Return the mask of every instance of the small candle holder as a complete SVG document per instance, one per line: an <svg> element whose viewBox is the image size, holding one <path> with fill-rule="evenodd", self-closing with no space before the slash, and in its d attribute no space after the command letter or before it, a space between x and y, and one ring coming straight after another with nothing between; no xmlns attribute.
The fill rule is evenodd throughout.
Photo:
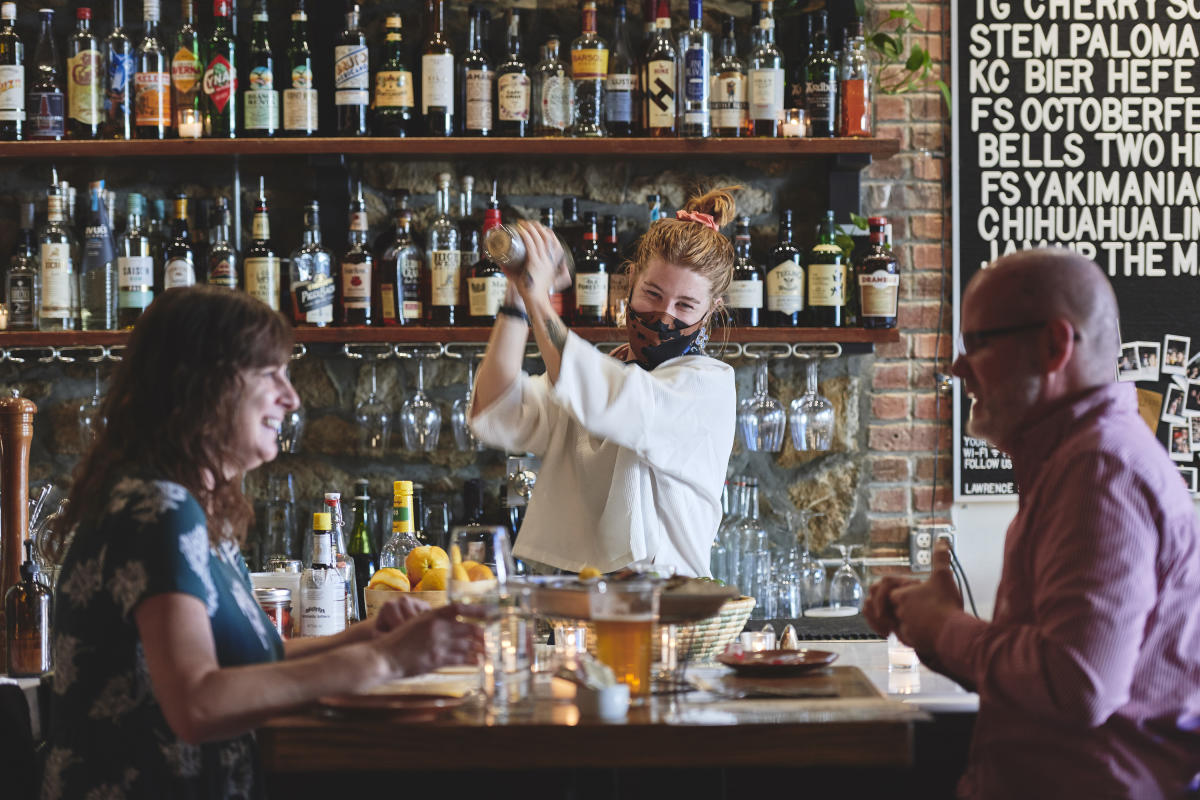
<svg viewBox="0 0 1200 800"><path fill-rule="evenodd" d="M782 134L784 138L801 138L806 136L806 126L807 122L805 110L800 108L790 108L784 110L782 126Z"/></svg>
<svg viewBox="0 0 1200 800"><path fill-rule="evenodd" d="M203 137L203 122L198 112L194 109L180 109L177 130L179 138L186 139L197 139Z"/></svg>

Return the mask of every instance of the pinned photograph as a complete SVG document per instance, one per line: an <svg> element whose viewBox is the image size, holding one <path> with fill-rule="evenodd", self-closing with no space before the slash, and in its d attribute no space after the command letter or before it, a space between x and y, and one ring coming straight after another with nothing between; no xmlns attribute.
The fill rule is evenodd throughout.
<svg viewBox="0 0 1200 800"><path fill-rule="evenodd" d="M1171 382L1167 387L1160 417L1162 421L1171 422L1182 424L1188 421L1185 416L1184 411L1185 389Z"/></svg>
<svg viewBox="0 0 1200 800"><path fill-rule="evenodd" d="M1121 352L1117 366L1117 377L1119 381L1134 381L1139 380L1140 367L1137 350L1136 343L1127 343L1122 345Z"/></svg>
<svg viewBox="0 0 1200 800"><path fill-rule="evenodd" d="M1170 458L1175 461L1191 462L1193 458L1191 443L1190 425L1179 425L1171 424L1169 432L1169 443L1168 447Z"/></svg>
<svg viewBox="0 0 1200 800"><path fill-rule="evenodd" d="M1167 374L1182 375L1186 373L1190 349L1190 337L1172 335L1168 334L1164 336L1163 351L1162 372Z"/></svg>
<svg viewBox="0 0 1200 800"><path fill-rule="evenodd" d="M1200 380L1200 353L1195 355L1188 361L1185 375L1186 375L1187 380Z"/></svg>
<svg viewBox="0 0 1200 800"><path fill-rule="evenodd" d="M1184 407L1184 417L1200 416L1200 381L1189 381L1186 393Z"/></svg>
<svg viewBox="0 0 1200 800"><path fill-rule="evenodd" d="M1159 377L1160 365L1160 343L1154 342L1137 342L1137 350L1140 368L1138 381L1157 381Z"/></svg>
<svg viewBox="0 0 1200 800"><path fill-rule="evenodd" d="M1194 494L1198 494L1197 477L1198 468L1192 467L1178 467L1181 476L1190 493Z"/></svg>
<svg viewBox="0 0 1200 800"><path fill-rule="evenodd" d="M1191 431L1192 443L1193 452L1200 450L1200 415L1189 419Z"/></svg>

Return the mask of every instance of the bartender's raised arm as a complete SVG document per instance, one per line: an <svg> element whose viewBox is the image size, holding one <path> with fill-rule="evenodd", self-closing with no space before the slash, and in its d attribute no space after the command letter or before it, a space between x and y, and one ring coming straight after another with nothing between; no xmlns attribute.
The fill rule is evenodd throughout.
<svg viewBox="0 0 1200 800"><path fill-rule="evenodd" d="M470 415L472 420L508 392L521 375L529 328L528 322L519 315L526 310L520 296L510 280L504 303L491 332L485 355L480 365L476 380Z"/></svg>
<svg viewBox="0 0 1200 800"><path fill-rule="evenodd" d="M520 234L527 252L524 271L513 278L529 313L530 321L549 380L553 384L557 382L561 363L562 353L566 345L568 329L551 305L549 291L564 269L562 246L553 231L539 224L522 221L520 225Z"/></svg>

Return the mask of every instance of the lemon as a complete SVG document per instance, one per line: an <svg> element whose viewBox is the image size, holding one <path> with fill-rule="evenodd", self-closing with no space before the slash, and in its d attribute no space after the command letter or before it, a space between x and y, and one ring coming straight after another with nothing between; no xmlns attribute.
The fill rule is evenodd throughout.
<svg viewBox="0 0 1200 800"><path fill-rule="evenodd" d="M451 565L449 558L442 548L435 546L424 546L413 549L407 556L405 564L410 581L415 584L421 582L425 573L429 570L435 568L447 568Z"/></svg>
<svg viewBox="0 0 1200 800"><path fill-rule="evenodd" d="M426 570L420 582L416 587L416 591L440 591L446 589L448 579L450 571L447 567L439 567L441 566Z"/></svg>
<svg viewBox="0 0 1200 800"><path fill-rule="evenodd" d="M371 578L366 588L387 590L410 591L410 579L401 570L391 567L384 567L377 571Z"/></svg>
<svg viewBox="0 0 1200 800"><path fill-rule="evenodd" d="M601 576L600 572L597 568L590 566L584 566L579 572L577 577L581 580L587 580L597 578Z"/></svg>
<svg viewBox="0 0 1200 800"><path fill-rule="evenodd" d="M471 581L493 580L495 576L490 568L485 564L470 562L474 564L466 570Z"/></svg>

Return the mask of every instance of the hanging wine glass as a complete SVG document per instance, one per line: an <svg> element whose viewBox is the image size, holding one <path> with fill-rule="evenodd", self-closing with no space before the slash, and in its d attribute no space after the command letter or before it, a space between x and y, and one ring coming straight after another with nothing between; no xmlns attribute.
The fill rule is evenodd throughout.
<svg viewBox="0 0 1200 800"><path fill-rule="evenodd" d="M81 404L78 409L77 420L81 453L86 453L94 443L100 429L104 423L100 408L102 400L100 372L100 367L97 363L94 374L94 388L92 396Z"/></svg>
<svg viewBox="0 0 1200 800"><path fill-rule="evenodd" d="M790 405L790 421L793 446L799 451L826 451L831 448L835 419L835 413L831 402L818 393L818 361L810 356L806 364L807 389L804 395L792 401Z"/></svg>
<svg viewBox="0 0 1200 800"><path fill-rule="evenodd" d="M457 449L461 451L484 450L484 445L474 435L469 426L468 421L474 385L475 363L475 353L468 352L465 357L467 361L467 376L466 389L462 396L455 400L451 409L451 423Z"/></svg>
<svg viewBox="0 0 1200 800"><path fill-rule="evenodd" d="M370 364L370 391L366 398L355 406L355 418L359 437L358 444L359 454L367 457L378 458L386 454L390 441L392 421L391 409L377 396L377 366L373 360Z"/></svg>
<svg viewBox="0 0 1200 800"><path fill-rule="evenodd" d="M411 451L430 452L436 449L441 427L441 414L435 404L431 402L424 392L423 377L423 358L417 354L417 386L416 393L404 402L400 410L400 426L405 449Z"/></svg>
<svg viewBox="0 0 1200 800"><path fill-rule="evenodd" d="M851 564L854 549L859 545L852 545L834 544L841 554L843 561L830 582L829 587L828 605L832 608L850 608L861 610L863 603L863 588L861 580Z"/></svg>
<svg viewBox="0 0 1200 800"><path fill-rule="evenodd" d="M739 404L738 425L744 444L748 450L756 452L777 452L781 449L786 425L786 416L782 403L768 395L768 367L765 355L754 356L759 359L756 370L755 395Z"/></svg>

